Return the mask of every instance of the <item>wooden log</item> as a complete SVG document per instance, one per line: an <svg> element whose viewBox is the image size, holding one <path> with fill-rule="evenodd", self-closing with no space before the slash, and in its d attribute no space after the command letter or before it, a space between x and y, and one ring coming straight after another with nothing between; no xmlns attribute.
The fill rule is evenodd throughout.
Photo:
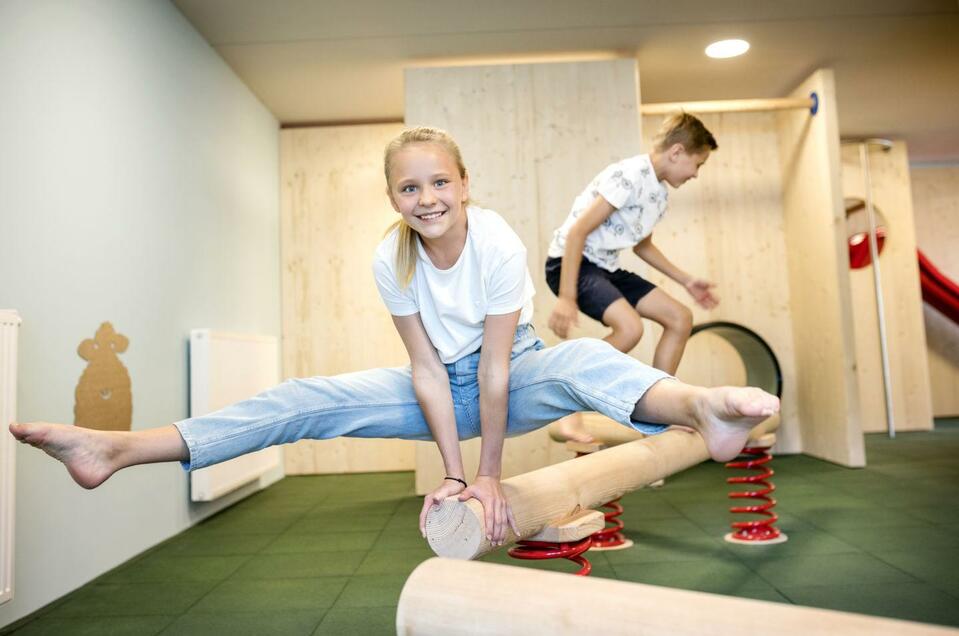
<svg viewBox="0 0 959 636"><path fill-rule="evenodd" d="M913 636L956 635L959 630L912 622L654 586L495 564L436 558L425 561L413 571L402 590L397 610L396 627L398 636L451 636L481 634L549 634L555 636L580 636L584 634L603 634L609 636L704 636L733 634L774 633L778 636Z"/></svg>
<svg viewBox="0 0 959 636"><path fill-rule="evenodd" d="M516 536L511 530L507 534L505 545L534 535L551 522L573 514L582 509L594 508L641 487L705 461L709 456L701 435L679 430L671 430L660 434L519 475L503 481L502 486L511 506L520 535ZM430 510L425 524L428 543L438 556L466 559L473 559L493 549L484 532L484 516L481 504L473 498L462 503L453 496Z"/></svg>
<svg viewBox="0 0 959 636"><path fill-rule="evenodd" d="M641 114L646 115L662 115L682 111L693 113L740 112L753 112L798 109L811 109L814 101L809 97L797 98L744 99L734 100L716 100L692 102L650 103L641 105Z"/></svg>
<svg viewBox="0 0 959 636"><path fill-rule="evenodd" d="M564 543L581 540L605 528L605 517L603 513L597 510L582 510L570 516L549 524L538 533L528 538L528 540L545 542Z"/></svg>

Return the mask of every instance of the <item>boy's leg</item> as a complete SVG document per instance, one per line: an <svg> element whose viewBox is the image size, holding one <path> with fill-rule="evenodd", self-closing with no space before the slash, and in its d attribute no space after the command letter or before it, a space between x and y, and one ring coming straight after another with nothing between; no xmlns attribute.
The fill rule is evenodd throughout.
<svg viewBox="0 0 959 636"><path fill-rule="evenodd" d="M627 353L637 346L644 332L642 318L625 298L621 297L608 306L602 315L602 322L613 330L603 339L621 352Z"/></svg>
<svg viewBox="0 0 959 636"><path fill-rule="evenodd" d="M181 461L189 469L201 468L270 446L306 439L326 439L340 436L430 439L430 434L412 387L412 379L408 368L372 370L336 376L289 380L254 397L201 417L187 419L165 427L131 432L99 431L55 424L37 423L11 425L10 430L20 441L36 446L64 463L75 480L86 488L96 487L117 470L131 465L167 461Z"/></svg>
<svg viewBox="0 0 959 636"><path fill-rule="evenodd" d="M681 359L692 328L692 313L689 308L674 299L666 293L657 288L642 297L636 304L636 310L642 316L653 320L662 326L664 330L654 353L653 366L670 374L675 374Z"/></svg>
<svg viewBox="0 0 959 636"><path fill-rule="evenodd" d="M562 343L554 347L526 353L516 359L511 367L509 433L513 435L533 430L571 412L593 410L647 434L662 432L671 424L691 427L702 434L712 457L725 462L741 450L752 428L779 408L778 398L757 389L733 387L707 389L678 382L666 374L616 350L605 342L591 339L580 339Z"/></svg>

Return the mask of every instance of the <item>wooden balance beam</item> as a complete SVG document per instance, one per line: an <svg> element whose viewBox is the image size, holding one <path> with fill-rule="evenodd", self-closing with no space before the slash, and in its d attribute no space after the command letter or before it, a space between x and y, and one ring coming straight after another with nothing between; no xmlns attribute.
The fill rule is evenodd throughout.
<svg viewBox="0 0 959 636"><path fill-rule="evenodd" d="M411 573L402 591L397 610L396 627L398 636L438 636L488 634L548 634L556 636L581 636L585 634L602 634L610 636L703 636L732 634L773 633L779 636L936 636L959 635L959 630L912 622L756 600L745 599L597 578L593 578L503 565L435 558L423 562Z"/></svg>
<svg viewBox="0 0 959 636"><path fill-rule="evenodd" d="M701 435L681 430L671 430L660 434L624 444L596 453L549 466L504 480L502 486L513 512L520 535L508 531L506 544L531 537L553 522L570 516L584 509L594 508L653 482L705 461L709 456ZM429 545L438 556L462 559L473 559L495 549L485 537L483 507L475 498L462 503L453 496L430 510L426 522L426 532Z"/></svg>

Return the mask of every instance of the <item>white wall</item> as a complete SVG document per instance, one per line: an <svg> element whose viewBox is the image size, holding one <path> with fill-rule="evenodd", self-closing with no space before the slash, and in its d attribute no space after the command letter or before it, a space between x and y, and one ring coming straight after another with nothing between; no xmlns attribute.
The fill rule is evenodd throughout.
<svg viewBox="0 0 959 636"><path fill-rule="evenodd" d="M73 422L73 391L85 365L75 350L106 319L131 340L129 350L120 356L132 376L134 429L162 425L188 415L187 330L199 327L279 335L278 125L272 117L170 3L156 0L3 0L0 6L0 306L21 312L19 419ZM60 465L32 448L20 447L17 457L16 572L14 601L0 606L0 627L14 621L184 528L212 510L188 505L188 480L178 465L157 465L121 471L95 492L76 487Z"/></svg>

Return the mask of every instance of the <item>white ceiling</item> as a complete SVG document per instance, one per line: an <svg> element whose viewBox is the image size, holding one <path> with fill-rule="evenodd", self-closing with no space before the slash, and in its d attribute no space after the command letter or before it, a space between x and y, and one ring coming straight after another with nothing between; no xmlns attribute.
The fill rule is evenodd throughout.
<svg viewBox="0 0 959 636"><path fill-rule="evenodd" d="M959 2L952 0L670 0L450 0L443 2L416 0L173 0L181 11L284 125L401 119L403 115L403 68L416 65L621 57L638 58L643 102L654 102L783 96L815 68L828 67L835 69L841 135L904 138L913 162L959 162ZM753 47L744 57L712 61L701 52L710 41L728 37L744 37Z"/></svg>

